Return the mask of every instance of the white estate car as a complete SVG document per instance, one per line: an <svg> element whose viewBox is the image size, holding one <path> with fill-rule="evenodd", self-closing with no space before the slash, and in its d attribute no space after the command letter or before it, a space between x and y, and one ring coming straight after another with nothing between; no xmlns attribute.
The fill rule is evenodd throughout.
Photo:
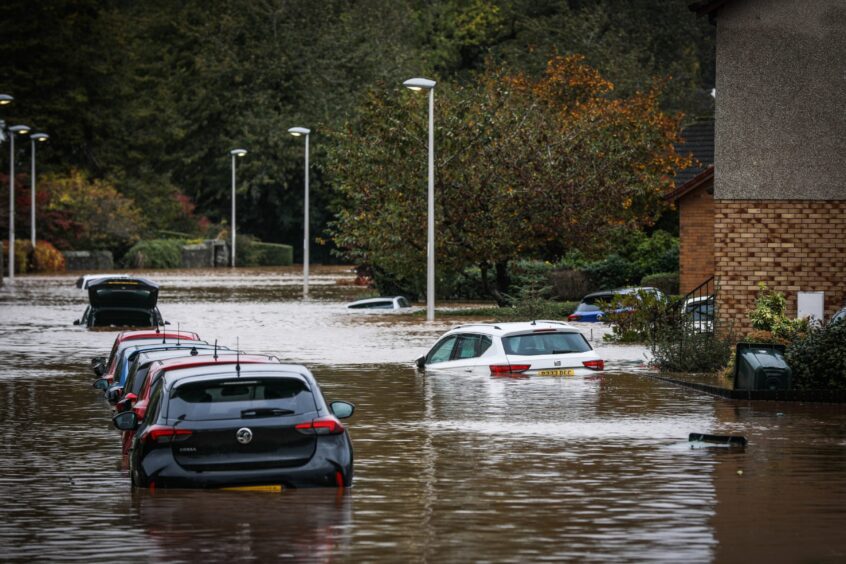
<svg viewBox="0 0 846 564"><path fill-rule="evenodd" d="M563 322L551 321L533 321L490 324L475 324L456 327L442 336L426 355L417 359L417 366L422 369L452 369L470 372L482 372L497 375L573 376L591 374L604 368L604 362L593 349L579 330Z"/></svg>
<svg viewBox="0 0 846 564"><path fill-rule="evenodd" d="M383 297L362 299L347 305L347 308L352 309L371 309L388 310L410 308L411 306L405 297L401 296L394 297Z"/></svg>

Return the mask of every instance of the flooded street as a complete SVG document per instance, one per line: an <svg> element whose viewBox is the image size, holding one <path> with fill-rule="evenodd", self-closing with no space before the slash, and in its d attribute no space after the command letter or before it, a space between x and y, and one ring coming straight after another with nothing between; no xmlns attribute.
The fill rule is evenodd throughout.
<svg viewBox="0 0 846 564"><path fill-rule="evenodd" d="M0 559L192 561L202 560L407 561L499 561L844 562L846 551L846 409L838 406L729 402L653 380L643 372L641 348L603 346L598 326L592 340L608 364L599 378L513 378L417 372L412 361L458 320L444 317L428 325L420 315L377 314L347 310L343 304L362 295L362 289L336 283L352 274L318 268L312 278L312 298L302 301L299 274L266 271L145 272L162 286L159 308L172 327L196 331L205 339L307 365L319 380L327 398L355 402L358 411L348 424L355 451L355 481L351 490L288 490L281 494L215 491L133 491L126 471L120 468L120 441L101 393L91 387L90 357L107 353L116 333L72 326L87 304L86 294L74 286L75 277L20 277L0 294ZM746 450L689 447L689 432L744 434L750 441Z"/></svg>

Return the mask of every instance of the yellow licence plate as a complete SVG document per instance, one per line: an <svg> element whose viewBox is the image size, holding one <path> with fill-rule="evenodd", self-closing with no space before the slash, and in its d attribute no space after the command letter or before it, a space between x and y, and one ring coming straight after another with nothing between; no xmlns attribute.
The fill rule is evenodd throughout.
<svg viewBox="0 0 846 564"><path fill-rule="evenodd" d="M254 486L226 487L220 489L224 491L241 491L262 492L281 493L284 489L282 485L256 485Z"/></svg>
<svg viewBox="0 0 846 564"><path fill-rule="evenodd" d="M537 374L540 376L573 376L575 372L574 369L556 369L554 370L539 370Z"/></svg>

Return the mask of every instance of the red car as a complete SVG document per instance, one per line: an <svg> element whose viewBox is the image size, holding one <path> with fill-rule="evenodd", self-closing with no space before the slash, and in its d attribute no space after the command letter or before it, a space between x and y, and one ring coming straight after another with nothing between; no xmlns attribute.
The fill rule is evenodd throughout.
<svg viewBox="0 0 846 564"><path fill-rule="evenodd" d="M201 341L198 333L186 331L136 330L138 331L126 331L119 333L116 337L108 359L104 357L96 357L91 361L94 372L98 377L106 377L110 382L113 378L113 373L116 365L115 360L120 351L130 345L161 342L192 341Z"/></svg>
<svg viewBox="0 0 846 564"><path fill-rule="evenodd" d="M246 355L228 351L215 354L207 354L194 356L174 358L155 362L149 369L139 395L129 393L116 405L118 412L126 411L130 406L135 413L138 421L143 421L148 407L152 386L165 374L174 370L207 366L213 366L243 364L280 364L279 359L273 356L261 355ZM123 431L122 444L123 454L127 454L135 431Z"/></svg>

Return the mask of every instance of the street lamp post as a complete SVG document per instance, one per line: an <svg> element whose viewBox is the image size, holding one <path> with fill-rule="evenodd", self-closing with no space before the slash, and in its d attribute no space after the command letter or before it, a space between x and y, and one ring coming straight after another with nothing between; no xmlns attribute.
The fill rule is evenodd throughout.
<svg viewBox="0 0 846 564"><path fill-rule="evenodd" d="M31 168L31 243L34 249L36 245L36 159L36 142L45 142L50 137L45 133L37 133L32 135L31 136Z"/></svg>
<svg viewBox="0 0 846 564"><path fill-rule="evenodd" d="M427 90L429 101L429 128L428 151L428 226L427 249L427 321L434 321L435 283L435 218L434 195L434 91L436 82L425 78L413 78L402 82L404 86L415 91Z"/></svg>
<svg viewBox="0 0 846 564"><path fill-rule="evenodd" d="M296 137L305 136L305 155L304 178L304 232L303 255L303 296L307 298L309 290L309 196L309 140L310 130L302 127L292 127L287 131L292 135Z"/></svg>
<svg viewBox="0 0 846 564"><path fill-rule="evenodd" d="M237 148L230 151L231 157L231 267L234 268L236 264L236 178L236 157L240 158L246 155L247 151L241 148Z"/></svg>
<svg viewBox="0 0 846 564"><path fill-rule="evenodd" d="M15 155L14 147L15 139L15 134L24 135L28 134L30 130L29 126L23 125L9 126L10 148L10 175L9 179L10 193L9 252L9 277L10 281L14 281L14 263L15 257L14 253L15 245L15 226L14 203Z"/></svg>

